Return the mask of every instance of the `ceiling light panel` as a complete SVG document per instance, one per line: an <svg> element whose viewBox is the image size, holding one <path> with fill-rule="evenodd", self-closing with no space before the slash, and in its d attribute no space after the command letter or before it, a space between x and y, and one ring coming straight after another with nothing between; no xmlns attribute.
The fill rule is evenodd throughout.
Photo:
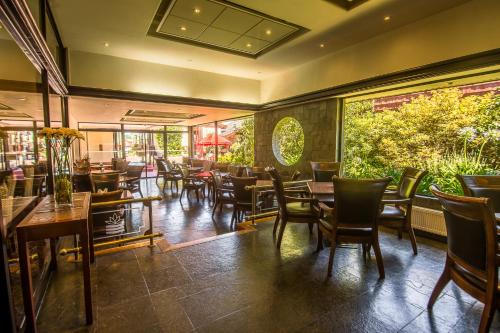
<svg viewBox="0 0 500 333"><path fill-rule="evenodd" d="M151 36L178 41L208 48L255 58L309 30L300 26L282 20L224 0L162 0L158 10L148 32Z"/></svg>
<svg viewBox="0 0 500 333"><path fill-rule="evenodd" d="M186 120L193 119L200 117L205 116L204 114L188 113L181 113L169 112L157 111L141 110L137 110L129 110L124 116L144 117L165 118L169 118Z"/></svg>
<svg viewBox="0 0 500 333"><path fill-rule="evenodd" d="M152 118L136 117L122 117L119 122L130 122L134 123L151 124L176 124L181 122L184 120L172 119L156 119Z"/></svg>
<svg viewBox="0 0 500 333"><path fill-rule="evenodd" d="M324 0L331 3L348 11L354 8L359 6L364 3L368 1L369 0Z"/></svg>

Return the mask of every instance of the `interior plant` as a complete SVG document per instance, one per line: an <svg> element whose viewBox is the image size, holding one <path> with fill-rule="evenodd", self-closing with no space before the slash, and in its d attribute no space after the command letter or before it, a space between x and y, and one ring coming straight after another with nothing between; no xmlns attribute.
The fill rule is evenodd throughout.
<svg viewBox="0 0 500 333"><path fill-rule="evenodd" d="M54 196L56 207L67 206L72 205L72 185L71 158L70 154L71 150L71 145L76 139L80 139L84 140L84 136L78 131L74 129L62 127L60 128L50 128L46 127L38 132L38 137L46 139L48 144L52 150L53 166Z"/></svg>

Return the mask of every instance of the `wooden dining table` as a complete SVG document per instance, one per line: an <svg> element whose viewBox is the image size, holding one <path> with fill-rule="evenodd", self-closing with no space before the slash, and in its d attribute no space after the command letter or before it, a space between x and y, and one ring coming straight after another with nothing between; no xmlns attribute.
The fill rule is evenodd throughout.
<svg viewBox="0 0 500 333"><path fill-rule="evenodd" d="M313 196L312 197L319 201L327 204L332 205L334 201L334 193L333 182L321 182L309 181L307 184L309 193Z"/></svg>

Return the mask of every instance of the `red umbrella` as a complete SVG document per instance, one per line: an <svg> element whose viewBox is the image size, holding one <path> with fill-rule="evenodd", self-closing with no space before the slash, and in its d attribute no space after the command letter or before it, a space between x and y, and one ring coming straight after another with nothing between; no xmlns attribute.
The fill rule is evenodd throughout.
<svg viewBox="0 0 500 333"><path fill-rule="evenodd" d="M212 146L216 145L216 139L214 134L210 132L206 137L202 138L197 142L194 144L197 146ZM217 139L217 145L220 146L227 146L227 147L231 146L232 142L227 139L223 136L219 135Z"/></svg>

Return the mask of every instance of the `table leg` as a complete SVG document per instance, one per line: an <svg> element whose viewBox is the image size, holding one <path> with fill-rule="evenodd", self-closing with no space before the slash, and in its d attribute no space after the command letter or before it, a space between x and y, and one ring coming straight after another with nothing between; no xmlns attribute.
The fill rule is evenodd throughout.
<svg viewBox="0 0 500 333"><path fill-rule="evenodd" d="M94 239L93 234L93 218L92 213L89 213L88 222L88 231L89 247L90 259L90 263L94 263L95 261Z"/></svg>
<svg viewBox="0 0 500 333"><path fill-rule="evenodd" d="M82 263L84 283L84 292L86 315L86 322L88 326L93 323L92 297L91 283L90 268L90 261L89 240L88 223L82 223L82 230L80 234L82 246Z"/></svg>
<svg viewBox="0 0 500 333"><path fill-rule="evenodd" d="M19 260L23 298L24 305L24 309L26 320L26 332L36 332L36 320L34 307L32 294L33 294L32 280L28 246L25 236L23 232L18 232L17 235L18 244Z"/></svg>
<svg viewBox="0 0 500 333"><path fill-rule="evenodd" d="M57 270L57 255L56 250L57 240L54 238L50 238L50 246L51 256L50 269L53 270Z"/></svg>

